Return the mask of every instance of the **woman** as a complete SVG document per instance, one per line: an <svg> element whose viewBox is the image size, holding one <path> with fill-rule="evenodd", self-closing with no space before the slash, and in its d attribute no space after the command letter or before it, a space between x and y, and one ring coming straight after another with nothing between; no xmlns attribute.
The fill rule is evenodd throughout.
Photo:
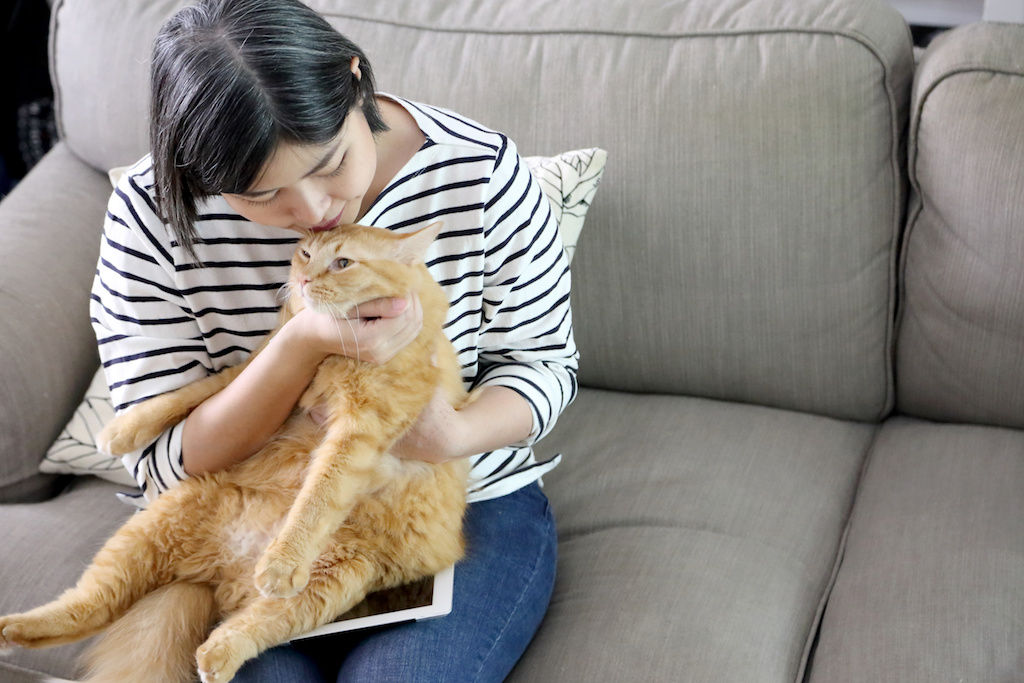
<svg viewBox="0 0 1024 683"><path fill-rule="evenodd" d="M453 612L443 619L404 625L345 640L275 648L246 664L237 681L294 681L325 680L502 680L522 653L543 617L553 585L556 543L553 519L537 480L558 461L536 462L531 448L575 396L576 351L572 336L568 266L546 201L509 139L454 113L375 92L371 66L360 50L297 0L205 0L172 16L156 39L152 71L151 152L125 173L109 203L91 313L113 399L118 410L239 362L255 349L276 323L277 297L298 234L355 222L406 232L440 219L445 227L428 254L428 266L452 302L446 330L458 351L467 387L482 388L477 401L457 412L438 396L394 452L402 457L432 461L472 457L466 532L469 552L457 568ZM421 323L419 303L413 299L375 301L350 312L351 327L308 310L292 319L234 382L149 446L124 459L148 501L189 475L222 469L255 453L286 419L325 355L339 353L383 363L415 336Z"/></svg>

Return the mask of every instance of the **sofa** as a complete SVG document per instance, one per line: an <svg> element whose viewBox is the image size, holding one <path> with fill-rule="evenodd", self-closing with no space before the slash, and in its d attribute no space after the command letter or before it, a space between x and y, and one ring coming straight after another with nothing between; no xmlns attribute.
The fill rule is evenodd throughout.
<svg viewBox="0 0 1024 683"><path fill-rule="evenodd" d="M382 90L455 109L511 135L524 155L600 146L608 152L606 169L572 260L574 323L581 359L578 397L537 450L564 459L543 481L559 522L559 574L549 613L510 681L953 682L999 683L1024 680L1024 116L1024 25L981 23L955 28L917 51L902 16L882 0L392 0L308 0L370 54ZM148 51L157 28L182 0L56 0L49 44L60 141L0 204L0 613L19 611L50 599L72 584L104 539L133 512L114 495L126 487L92 476L40 473L40 461L79 405L99 364L86 308L109 187L106 170L132 162L146 150ZM77 644L41 651L15 651L0 660L0 681L74 679Z"/></svg>

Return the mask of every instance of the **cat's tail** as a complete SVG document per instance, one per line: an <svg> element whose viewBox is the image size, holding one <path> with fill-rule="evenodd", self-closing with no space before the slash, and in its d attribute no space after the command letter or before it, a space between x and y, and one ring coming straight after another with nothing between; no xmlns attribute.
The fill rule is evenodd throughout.
<svg viewBox="0 0 1024 683"><path fill-rule="evenodd" d="M195 651L208 636L216 615L213 591L208 585L176 582L155 590L138 601L100 636L97 643L86 653L83 662L87 671L85 683L190 683L196 680Z"/></svg>

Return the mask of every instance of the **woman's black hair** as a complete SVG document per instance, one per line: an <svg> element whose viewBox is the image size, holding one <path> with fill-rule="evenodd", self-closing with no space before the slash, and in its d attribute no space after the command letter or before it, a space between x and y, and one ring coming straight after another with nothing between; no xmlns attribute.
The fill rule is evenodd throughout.
<svg viewBox="0 0 1024 683"><path fill-rule="evenodd" d="M300 0L203 0L176 13L163 25L155 41L152 60L150 139L158 208L180 244L195 258L197 201L221 193L236 193L248 190L279 143L323 145L336 137L352 107L360 106L374 135L387 129L374 100L375 87L371 66L362 51ZM351 58L359 57L360 78L352 73Z"/></svg>

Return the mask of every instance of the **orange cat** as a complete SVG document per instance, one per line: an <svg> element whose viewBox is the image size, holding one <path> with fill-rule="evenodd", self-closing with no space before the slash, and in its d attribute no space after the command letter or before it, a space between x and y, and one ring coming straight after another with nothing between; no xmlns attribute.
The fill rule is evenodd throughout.
<svg viewBox="0 0 1024 683"><path fill-rule="evenodd" d="M389 362L377 365L333 355L324 360L295 413L259 453L224 471L188 479L134 516L104 545L77 584L53 602L22 614L0 617L0 645L40 647L75 641L112 625L91 656L92 681L194 681L197 667L205 683L229 681L246 659L336 618L372 592L433 574L459 560L464 549L461 532L468 462L460 461L437 465L397 459L386 451L409 428L440 385L456 408L466 401L455 352L442 330L448 300L423 263L424 253L439 231L438 223L406 236L355 225L307 236L299 242L292 262L290 299L282 309L281 324L305 306L336 315L370 299L418 294L424 312L420 336ZM109 424L99 438L115 455L138 449L232 380L241 365L132 407ZM322 404L329 415L322 428L304 411Z"/></svg>

